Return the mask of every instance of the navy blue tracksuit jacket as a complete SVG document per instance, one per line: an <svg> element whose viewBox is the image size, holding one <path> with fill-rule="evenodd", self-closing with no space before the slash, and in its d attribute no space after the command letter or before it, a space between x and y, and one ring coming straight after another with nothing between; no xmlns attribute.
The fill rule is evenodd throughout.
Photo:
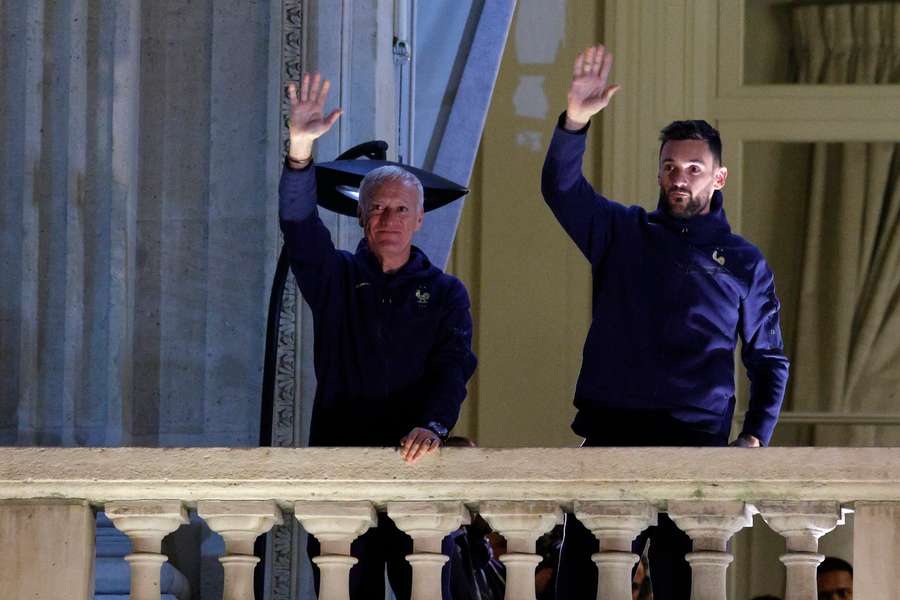
<svg viewBox="0 0 900 600"><path fill-rule="evenodd" d="M542 173L542 193L552 212L592 265L593 290L592 321L584 346L583 361L575 393L576 416L572 430L591 440L607 414L664 414L685 431L727 438L734 405L734 352L739 338L742 343L742 358L752 384L743 430L768 445L779 413L787 381L789 364L784 354L773 276L759 249L731 231L723 207L723 194L715 191L708 214L685 220L670 217L661 205L650 214L638 206L624 206L597 194L581 173L587 128L572 134L559 125L554 132Z"/></svg>
<svg viewBox="0 0 900 600"><path fill-rule="evenodd" d="M292 170L285 165L279 188L281 226L297 283L312 311L314 326L314 363L317 382L309 445L372 446L394 446L415 427L438 421L449 429L456 423L468 382L477 364L471 349L472 325L468 295L461 281L434 267L420 250L413 246L410 261L396 273L385 274L363 239L355 254L336 249L317 212L315 169Z"/></svg>

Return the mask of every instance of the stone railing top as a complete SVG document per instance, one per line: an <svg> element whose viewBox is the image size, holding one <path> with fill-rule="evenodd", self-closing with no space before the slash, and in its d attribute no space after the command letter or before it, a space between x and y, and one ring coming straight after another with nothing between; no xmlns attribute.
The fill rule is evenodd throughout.
<svg viewBox="0 0 900 600"><path fill-rule="evenodd" d="M0 500L59 499L84 499L98 505L109 501L143 499L180 499L191 505L202 499L274 500L285 509L298 500L370 500L381 508L389 501L430 500L462 500L471 504L484 500L551 500L571 509L573 500L647 500L661 505L668 500L771 500L900 501L900 448L702 448L522 448L518 449L446 448L414 465L405 464L395 449L387 448L188 448L16 448L0 448Z"/></svg>

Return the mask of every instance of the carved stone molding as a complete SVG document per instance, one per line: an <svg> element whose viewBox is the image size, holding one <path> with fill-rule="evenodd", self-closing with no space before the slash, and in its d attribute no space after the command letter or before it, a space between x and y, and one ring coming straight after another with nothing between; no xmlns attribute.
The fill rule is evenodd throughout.
<svg viewBox="0 0 900 600"><path fill-rule="evenodd" d="M284 291L280 315L276 353L276 372L272 445L278 447L296 447L299 443L296 432L299 412L296 400L299 346L298 325L300 306L296 282L289 271ZM269 538L269 569L267 575L269 579L270 600L291 600L296 597L296 584L298 573L298 553L300 532L294 519L285 524L273 526ZM299 80L302 71L304 15L303 0L282 0L282 41L281 48L282 72L280 86L283 91L287 82ZM283 93L281 108L282 137L281 142L285 153L288 148L289 101Z"/></svg>

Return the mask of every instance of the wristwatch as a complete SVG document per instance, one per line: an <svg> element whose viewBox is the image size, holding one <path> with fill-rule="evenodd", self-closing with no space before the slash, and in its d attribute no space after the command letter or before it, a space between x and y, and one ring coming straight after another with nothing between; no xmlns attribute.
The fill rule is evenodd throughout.
<svg viewBox="0 0 900 600"><path fill-rule="evenodd" d="M426 426L426 428L432 431L439 437L442 442L446 440L448 436L449 432L447 428L444 425L437 421L430 421Z"/></svg>

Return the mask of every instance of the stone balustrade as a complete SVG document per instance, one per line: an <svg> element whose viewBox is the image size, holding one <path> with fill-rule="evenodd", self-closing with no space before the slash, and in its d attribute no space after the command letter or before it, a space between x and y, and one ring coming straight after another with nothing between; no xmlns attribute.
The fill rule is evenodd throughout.
<svg viewBox="0 0 900 600"><path fill-rule="evenodd" d="M413 598L440 598L440 573L446 559L440 552L442 538L479 514L506 538L507 600L534 599L535 539L560 522L564 513L574 513L599 540L599 552L592 557L600 572L598 600L630 599L631 541L664 510L692 538L694 548L687 558L693 570L693 600L724 600L725 574L731 559L727 541L758 513L785 541L788 600L814 600L819 537L842 523L843 510L857 509L853 553L869 560L856 565L855 582L873 598L890 597L900 586L898 570L883 567L900 564L900 449L778 448L757 449L635 448L522 449L448 448L412 466L403 463L393 448L251 449L116 449L0 448L0 587L11 597L55 598L89 600L93 549L92 511L100 509L131 539L132 599L158 600L162 538L186 521L187 510L193 510L224 538L224 599L252 600L253 541L275 524L294 517L320 541L320 599L348 599L348 573L357 560L349 555L352 541L377 522L377 512L386 512L412 539ZM78 552L59 552L60 545Z"/></svg>

